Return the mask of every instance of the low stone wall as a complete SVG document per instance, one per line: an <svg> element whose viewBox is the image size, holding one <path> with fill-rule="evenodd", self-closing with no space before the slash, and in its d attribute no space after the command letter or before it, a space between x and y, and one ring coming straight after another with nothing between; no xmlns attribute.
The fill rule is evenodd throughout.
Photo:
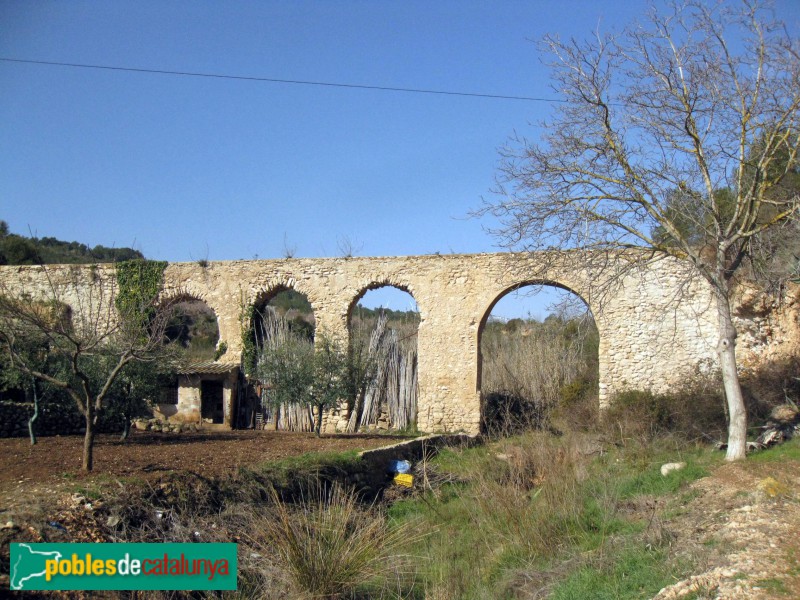
<svg viewBox="0 0 800 600"><path fill-rule="evenodd" d="M391 481L393 476L389 471L390 462L396 460L407 460L413 464L423 459L429 459L436 455L442 448L451 447L469 447L479 443L480 437L463 434L433 434L405 441L395 444L361 452L358 470L349 474L346 481L368 497L378 495Z"/></svg>
<svg viewBox="0 0 800 600"><path fill-rule="evenodd" d="M137 419L133 421L133 427L138 430L145 431L150 431L164 433L185 433L201 431L202 427L195 423L172 422L167 419L152 418L150 419Z"/></svg>
<svg viewBox="0 0 800 600"><path fill-rule="evenodd" d="M41 401L39 407L39 414L34 424L34 433L38 436L67 435L83 435L85 431L85 420L71 400L52 401L52 398ZM28 427L28 420L33 414L34 408L32 403L7 400L0 400L0 437L25 437L29 436ZM123 426L122 416L117 412L105 411L99 420L96 429L97 433L121 433Z"/></svg>
<svg viewBox="0 0 800 600"><path fill-rule="evenodd" d="M325 490L334 485L340 485L347 489L354 489L365 501L372 501L381 497L384 491L392 484L393 474L389 472L390 460L409 460L414 465L424 457L431 458L444 447L467 447L480 443L480 437L463 434L433 434L362 452L356 458L342 461L324 461L316 466L283 467L277 466L271 469L268 465L263 472L252 472L254 479L267 489L272 487L284 501L299 502L309 497L309 492L314 493L320 489Z"/></svg>
<svg viewBox="0 0 800 600"><path fill-rule="evenodd" d="M43 436L57 435L83 434L85 430L83 417L73 408L58 404L46 406L44 402L39 407L39 415L34 424L34 434ZM21 437L28 436L28 420L34 413L33 404L24 402L0 401L0 437Z"/></svg>

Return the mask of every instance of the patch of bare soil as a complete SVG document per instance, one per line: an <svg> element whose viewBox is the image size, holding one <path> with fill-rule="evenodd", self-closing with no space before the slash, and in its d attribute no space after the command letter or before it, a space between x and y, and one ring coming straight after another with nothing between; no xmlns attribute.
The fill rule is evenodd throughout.
<svg viewBox="0 0 800 600"><path fill-rule="evenodd" d="M675 516L664 521L663 526L677 536L676 543L681 552L701 562L697 573L662 590L653 600L671 600L681 598L726 600L753 599L758 600L800 598L800 472L795 461L768 463L749 460L742 463L727 464L719 468L710 476L694 482L685 498L691 498Z"/></svg>
<svg viewBox="0 0 800 600"><path fill-rule="evenodd" d="M101 435L97 437L94 450L94 471L87 475L80 470L83 442L83 436L42 437L34 447L27 438L0 438L0 526L20 514L34 513L61 492L74 489L78 485L128 478L155 480L173 471L187 471L211 478L233 473L240 467L281 459L306 453L369 449L398 442L398 438L373 435L324 435L319 438L310 433L241 430L237 431L203 431L195 433L168 434L134 430L128 440L123 442L115 435Z"/></svg>

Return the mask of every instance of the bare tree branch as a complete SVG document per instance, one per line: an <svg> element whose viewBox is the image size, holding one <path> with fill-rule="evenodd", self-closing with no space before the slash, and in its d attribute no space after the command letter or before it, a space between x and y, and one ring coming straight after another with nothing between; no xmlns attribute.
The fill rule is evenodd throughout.
<svg viewBox="0 0 800 600"><path fill-rule="evenodd" d="M717 301L720 332L719 355L731 418L728 459L744 457L746 420L735 360L735 334L730 306L734 275L745 265L752 265L753 245L764 247L771 231L795 231L784 226L800 217L800 163L800 54L798 40L758 2L743 2L737 7L691 0L672 4L664 13L652 8L645 22L633 24L618 35L599 35L586 42L547 36L539 46L550 58L554 91L563 98L551 119L541 123L539 141L514 137L503 151L495 197L474 214L495 216L501 225L492 231L507 247L518 250L576 249L614 251L649 248L628 255L646 261L657 255L685 260L710 286ZM633 268L626 261L609 260L606 268ZM596 262L597 253L577 255Z"/></svg>

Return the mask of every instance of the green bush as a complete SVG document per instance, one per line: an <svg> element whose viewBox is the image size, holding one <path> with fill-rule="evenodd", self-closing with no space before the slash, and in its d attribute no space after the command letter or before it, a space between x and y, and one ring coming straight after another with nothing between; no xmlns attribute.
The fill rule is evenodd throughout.
<svg viewBox="0 0 800 600"><path fill-rule="evenodd" d="M689 440L701 440L710 441L724 438L727 427L724 397L720 385L715 377L696 375L681 388L665 394L656 394L650 391L630 389L615 394L608 409L602 416L606 431L623 437L636 438L646 441L663 434L675 434Z"/></svg>

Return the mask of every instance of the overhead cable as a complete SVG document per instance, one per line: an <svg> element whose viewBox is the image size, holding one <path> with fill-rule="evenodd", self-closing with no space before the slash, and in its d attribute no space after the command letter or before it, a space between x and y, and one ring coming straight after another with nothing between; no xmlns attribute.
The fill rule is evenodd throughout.
<svg viewBox="0 0 800 600"><path fill-rule="evenodd" d="M92 64L62 62L0 57L0 61L15 63L113 71L152 74L234 80L298 85L331 87L381 91L456 96L492 99L558 103L566 101L560 99L455 91L357 84L334 82L272 78L267 77L195 72Z"/></svg>

